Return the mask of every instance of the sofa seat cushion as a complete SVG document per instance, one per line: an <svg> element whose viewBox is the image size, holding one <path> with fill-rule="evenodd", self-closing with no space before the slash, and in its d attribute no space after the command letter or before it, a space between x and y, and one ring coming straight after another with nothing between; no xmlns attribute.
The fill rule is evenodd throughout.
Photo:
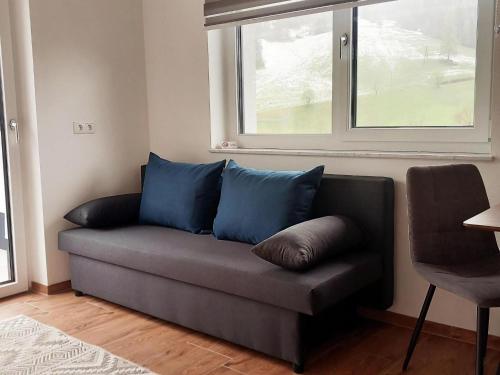
<svg viewBox="0 0 500 375"><path fill-rule="evenodd" d="M340 256L305 273L297 273L286 270L260 259L251 252L251 245L236 242L216 240L212 235L198 235L174 229L150 226L131 226L114 229L94 229L80 228L59 232L59 248L73 254L216 290L306 314L314 315L354 292L380 279L382 272L382 262L379 254L359 252Z"/></svg>

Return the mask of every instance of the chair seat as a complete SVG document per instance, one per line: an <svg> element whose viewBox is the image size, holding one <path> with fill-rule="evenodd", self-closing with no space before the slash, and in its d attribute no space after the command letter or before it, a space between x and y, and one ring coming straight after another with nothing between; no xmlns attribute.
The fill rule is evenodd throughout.
<svg viewBox="0 0 500 375"><path fill-rule="evenodd" d="M469 300L482 307L500 307L500 253L485 258L480 260L466 264L450 265L434 265L422 263L415 263L416 270L427 280L432 284Z"/></svg>

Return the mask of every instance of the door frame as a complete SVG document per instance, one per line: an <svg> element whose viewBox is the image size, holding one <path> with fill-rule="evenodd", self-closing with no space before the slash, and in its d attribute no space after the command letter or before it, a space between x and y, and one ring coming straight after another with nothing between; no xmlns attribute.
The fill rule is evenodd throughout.
<svg viewBox="0 0 500 375"><path fill-rule="evenodd" d="M20 155L20 146L18 142L16 133L8 129L9 119L17 119L17 109L13 47L9 4L9 0L0 0L0 66L1 82L3 86L4 124L1 132L2 142L5 147L7 166L6 174L8 181L6 188L8 194L7 211L10 206L10 217L6 219L10 224L11 237L9 238L11 242L15 281L0 285L0 298L24 292L29 289L27 255L25 241L24 221L22 175Z"/></svg>

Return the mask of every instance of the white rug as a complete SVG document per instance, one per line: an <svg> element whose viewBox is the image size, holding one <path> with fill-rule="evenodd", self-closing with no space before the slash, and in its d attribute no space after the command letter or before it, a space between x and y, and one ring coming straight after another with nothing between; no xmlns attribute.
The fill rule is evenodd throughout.
<svg viewBox="0 0 500 375"><path fill-rule="evenodd" d="M98 347L90 345L74 338L52 327L43 324L33 319L21 315L10 319L0 321L0 375L7 375L67 375L78 375L83 374L90 375L130 375L143 374L152 375L153 373L148 370L112 354Z"/></svg>

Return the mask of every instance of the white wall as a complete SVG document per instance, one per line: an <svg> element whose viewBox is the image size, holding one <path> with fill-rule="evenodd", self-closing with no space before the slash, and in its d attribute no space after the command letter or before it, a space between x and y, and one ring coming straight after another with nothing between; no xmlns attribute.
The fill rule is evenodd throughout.
<svg viewBox="0 0 500 375"><path fill-rule="evenodd" d="M220 159L222 155L209 153L210 141L210 119L208 73L207 36L203 28L203 0L144 0L143 4L146 57L149 127L151 149L161 155L180 161L203 162ZM443 164L427 160L298 157L280 156L237 155L233 158L244 165L263 168L288 169L307 169L319 164L325 164L327 173L390 176L396 181L396 252L395 256L396 296L393 311L413 316L417 316L428 285L414 272L411 264L408 244L405 187L405 175L408 168L415 165ZM429 319L443 323L473 329L475 324L475 307L470 303L446 292L438 291L429 313ZM492 203L500 203L500 161L477 163L482 173ZM500 105L495 105L493 139L493 153L500 156ZM495 92L494 103L498 103L500 98L500 65L495 70ZM500 335L500 314L493 313L491 321L491 332ZM500 51L498 46L495 51L496 59L500 62Z"/></svg>
<svg viewBox="0 0 500 375"><path fill-rule="evenodd" d="M66 254L57 250L57 231L70 226L62 217L71 208L89 199L110 194L139 191L139 166L147 160L148 142L142 2L135 0L30 0L35 86L37 134L28 136L38 136L40 166L45 253L47 267L45 280L36 268L32 271L32 280L49 285L70 279ZM72 135L72 121L92 122L96 124L97 133L93 135ZM30 249L40 255L40 249Z"/></svg>

